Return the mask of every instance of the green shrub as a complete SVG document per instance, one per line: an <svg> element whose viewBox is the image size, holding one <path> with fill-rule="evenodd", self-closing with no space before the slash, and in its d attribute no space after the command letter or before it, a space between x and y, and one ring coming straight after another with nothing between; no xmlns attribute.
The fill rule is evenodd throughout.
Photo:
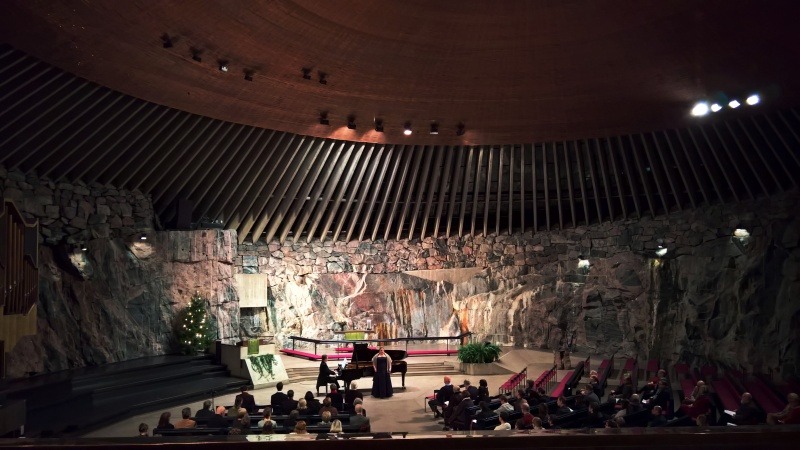
<svg viewBox="0 0 800 450"><path fill-rule="evenodd" d="M465 363L490 363L499 359L501 351L501 349L498 345L486 342L479 343L469 343L459 348L457 357L460 362Z"/></svg>

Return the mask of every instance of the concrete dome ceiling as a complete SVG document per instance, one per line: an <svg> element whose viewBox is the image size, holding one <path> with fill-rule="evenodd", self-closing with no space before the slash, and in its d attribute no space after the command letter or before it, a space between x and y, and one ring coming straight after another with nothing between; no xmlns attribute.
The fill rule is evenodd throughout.
<svg viewBox="0 0 800 450"><path fill-rule="evenodd" d="M1 21L3 41L40 59L86 79L134 97L211 118L304 135L357 141L446 145L497 144L597 137L686 126L691 103L710 96L739 96L760 90L772 108L797 105L800 74L800 36L794 22L800 15L799 2L715 1L676 0L653 2L629 1L420 1L294 0L272 1L61 1L4 1ZM371 130L374 117L384 119L385 134ZM402 126L408 120L417 132L410 137L402 136ZM320 111L329 112L330 127L317 123ZM348 116L355 116L358 129L349 131L344 125ZM427 133L431 120L439 123L440 135ZM229 73L217 70L218 61L229 61ZM454 135L459 121L466 125L465 136ZM173 47L163 49L162 36L169 35ZM302 79L302 68L311 69L312 80ZM253 70L253 82L244 81L244 70ZM318 83L319 72L327 73L328 85ZM193 61L191 49L199 50L202 62Z"/></svg>
<svg viewBox="0 0 800 450"><path fill-rule="evenodd" d="M538 231L663 214L720 203L769 198L800 186L800 45L800 34L791 22L800 15L800 3L698 2L412 2L298 1L252 2L4 1L0 30L0 165L40 177L139 190L150 195L161 222L171 227L188 227L179 203L191 212L191 226L220 225L237 230L239 240L392 239ZM698 99L741 98L759 91L762 104L691 119L687 112ZM373 117L384 119L385 133L372 131ZM331 126L319 125L319 112L328 111ZM401 134L406 120L417 130L411 137ZM426 133L432 119L439 123L439 136ZM349 114L355 116L356 131L344 127ZM456 137L455 124L465 122L466 134ZM229 61L229 72L218 71L218 61ZM328 85L318 83L319 71L327 74ZM310 68L311 80L303 79L301 68ZM252 82L244 79L245 69L252 70ZM191 49L199 51L200 62L193 60Z"/></svg>

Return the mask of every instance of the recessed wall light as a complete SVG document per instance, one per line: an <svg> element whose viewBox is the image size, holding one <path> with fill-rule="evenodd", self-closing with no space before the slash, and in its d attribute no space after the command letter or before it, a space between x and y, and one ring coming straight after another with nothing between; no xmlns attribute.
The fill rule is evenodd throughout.
<svg viewBox="0 0 800 450"><path fill-rule="evenodd" d="M218 69L222 72L228 72L229 70L228 62L226 61L219 61L218 64Z"/></svg>
<svg viewBox="0 0 800 450"><path fill-rule="evenodd" d="M410 122L406 122L404 125L404 135L411 135L413 131L412 130L411 124Z"/></svg>
<svg viewBox="0 0 800 450"><path fill-rule="evenodd" d="M381 119L376 118L375 120L374 118L374 128L376 132L384 132L384 127L383 120Z"/></svg>
<svg viewBox="0 0 800 450"><path fill-rule="evenodd" d="M715 103L710 106L710 110L713 112L717 112L721 110L722 108L722 106L716 103Z"/></svg>
<svg viewBox="0 0 800 450"><path fill-rule="evenodd" d="M759 103L760 103L760 98L758 95L754 94L747 97L746 102L749 105L755 105Z"/></svg>
<svg viewBox="0 0 800 450"><path fill-rule="evenodd" d="M705 102L699 102L692 108L691 112L692 116L697 116L695 117L703 116L707 115L709 111L709 105Z"/></svg>
<svg viewBox="0 0 800 450"><path fill-rule="evenodd" d="M741 104L738 100L734 99L735 100L731 100L728 104L729 107L733 109L738 108Z"/></svg>
<svg viewBox="0 0 800 450"><path fill-rule="evenodd" d="M438 135L439 133L438 125L436 122L432 122L430 125L430 134L433 135Z"/></svg>
<svg viewBox="0 0 800 450"><path fill-rule="evenodd" d="M348 116L347 121L347 128L353 130L357 129L356 128L355 116L351 115L352 116Z"/></svg>

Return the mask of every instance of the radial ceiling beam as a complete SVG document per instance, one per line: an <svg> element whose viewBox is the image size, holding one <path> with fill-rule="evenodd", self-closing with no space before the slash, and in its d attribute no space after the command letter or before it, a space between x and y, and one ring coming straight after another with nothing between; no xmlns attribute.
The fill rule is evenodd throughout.
<svg viewBox="0 0 800 450"><path fill-rule="evenodd" d="M645 193L651 215L654 219L657 213L650 190L650 187L645 176L639 155L639 151L636 147L632 134L628 136L631 147L631 149L641 182L641 186ZM665 209L665 213L669 213L668 209ZM651 173L653 173L651 168Z"/></svg>
<svg viewBox="0 0 800 450"><path fill-rule="evenodd" d="M358 235L358 240L362 241L367 229L382 188L384 188L384 179L389 167L392 165L392 161L394 161L394 169L395 171L400 158L395 157L396 151L396 146L391 144L386 152L384 163L380 165L380 171L377 179L370 189L371 193L367 202L367 211L362 218L360 214L361 204L359 210L353 215L354 219L351 224L347 239L349 241L352 234L350 230L355 230L357 223L356 219L361 218L361 226Z"/></svg>
<svg viewBox="0 0 800 450"><path fill-rule="evenodd" d="M639 134L643 150L652 174L665 214L669 214L670 210L664 190L662 188L662 184L656 170L658 166L656 165L651 157L649 147L643 134Z"/></svg>
<svg viewBox="0 0 800 450"><path fill-rule="evenodd" d="M472 162L474 158L475 149L473 146L469 146L467 152L467 158L464 164L461 193L461 204L459 213L458 228L458 235L463 236L464 235L463 231L466 219L466 212L468 205L468 200L469 196L468 193L470 178L470 174L473 173L472 168Z"/></svg>
<svg viewBox="0 0 800 450"><path fill-rule="evenodd" d="M421 227L420 238L424 238L426 236L430 213L434 199L435 188L439 184L440 178L444 179L443 173L446 169L442 165L443 154L447 151L443 148L439 147L433 147L432 150L436 152L436 159L430 171L430 175L427 179L425 186L427 193L424 210L423 211ZM441 188L439 192L440 197L444 197Z"/></svg>
<svg viewBox="0 0 800 450"><path fill-rule="evenodd" d="M354 197L347 204L345 210L342 215L334 237L337 240L348 217L349 209L355 204L355 209L350 216L349 225L346 234L345 241L349 242L360 218L361 212L368 196L369 190L379 191L378 187L372 187L378 167L384 167L389 163L383 159L387 145L383 144L377 149L377 153L372 159L366 171L366 179L361 181L360 186L358 186L358 193L354 188L353 193ZM372 152L376 152L375 147Z"/></svg>
<svg viewBox="0 0 800 450"><path fill-rule="evenodd" d="M413 150L416 156L414 162L414 166L411 172L411 177L410 181L406 186L406 191L405 195L396 197L396 202L399 202L402 197L403 200L403 207L399 222L397 224L396 240L400 240L402 235L404 225L408 216L408 211L411 202L410 200L413 193L414 186L417 184L417 179L422 158L425 151L424 147L419 147L415 146Z"/></svg>
<svg viewBox="0 0 800 450"><path fill-rule="evenodd" d="M705 171L705 173L710 180L721 204L727 200L722 194L716 179L713 175L711 168L704 154L705 152L700 148L699 144L691 130L691 128L689 128L686 130L697 152L701 159L702 163L702 167Z"/></svg>
<svg viewBox="0 0 800 450"><path fill-rule="evenodd" d="M438 237L442 218L444 213L445 198L448 197L448 188L450 181L450 175L453 169L452 164L453 156L456 152L456 148L444 147L443 150L446 154L445 162L441 172L442 172L440 185L438 191L438 200L434 220L434 226L433 237ZM449 191L450 203L453 204L453 197L455 190L451 188Z"/></svg>
<svg viewBox="0 0 800 450"><path fill-rule="evenodd" d="M363 151L359 154L360 158L355 160L346 176L344 181L339 187L332 198L332 202L328 204L327 218L324 224L319 237L320 241L326 239L329 231L334 222L341 204L346 201L346 194L351 188L354 193L356 189L350 187L352 183L357 187L361 179L372 156L372 152L375 144L366 144L370 147L365 149L366 145L362 145ZM356 181L353 183L353 174L356 174ZM333 238L334 242L338 236L338 232Z"/></svg>
<svg viewBox="0 0 800 450"><path fill-rule="evenodd" d="M361 143L351 143L348 147L347 152L343 161L326 187L325 191L322 198L317 204L312 214L313 220L308 230L306 242L310 242L314 239L315 233L319 225L324 219L332 198L338 198L341 196L334 197L337 189L340 185L339 181L344 174L345 180L341 185L346 185L351 177L355 167L362 156L364 152L365 144ZM319 237L320 242L325 240L326 236L323 232Z"/></svg>
<svg viewBox="0 0 800 450"><path fill-rule="evenodd" d="M664 131L663 135L672 156L673 160L675 163L675 167L679 174L683 183L685 189L688 197L692 206L692 208L696 208L696 205L690 184L685 174L679 159L675 150L675 147L670 140L668 132ZM658 141L656 140L657 150L658 148Z"/></svg>
<svg viewBox="0 0 800 450"><path fill-rule="evenodd" d="M335 182L331 181L333 179L337 180L348 166L350 156L351 156L356 145L347 143L343 141L332 141L331 144L334 149L331 158L330 164L326 164L321 176L315 181L313 191L310 193L308 201L304 204L301 212L292 231L295 240L299 239L305 229L315 210L325 206L320 206L322 193L332 192ZM289 229L281 230L281 241L285 241L289 233ZM311 234L307 232L307 236Z"/></svg>

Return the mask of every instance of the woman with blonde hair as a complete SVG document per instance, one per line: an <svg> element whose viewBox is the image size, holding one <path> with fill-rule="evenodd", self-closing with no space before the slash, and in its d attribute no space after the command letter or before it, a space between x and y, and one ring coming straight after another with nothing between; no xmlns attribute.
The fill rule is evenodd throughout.
<svg viewBox="0 0 800 450"><path fill-rule="evenodd" d="M331 423L330 432L331 433L341 433L343 432L342 423L340 420L336 419Z"/></svg>

